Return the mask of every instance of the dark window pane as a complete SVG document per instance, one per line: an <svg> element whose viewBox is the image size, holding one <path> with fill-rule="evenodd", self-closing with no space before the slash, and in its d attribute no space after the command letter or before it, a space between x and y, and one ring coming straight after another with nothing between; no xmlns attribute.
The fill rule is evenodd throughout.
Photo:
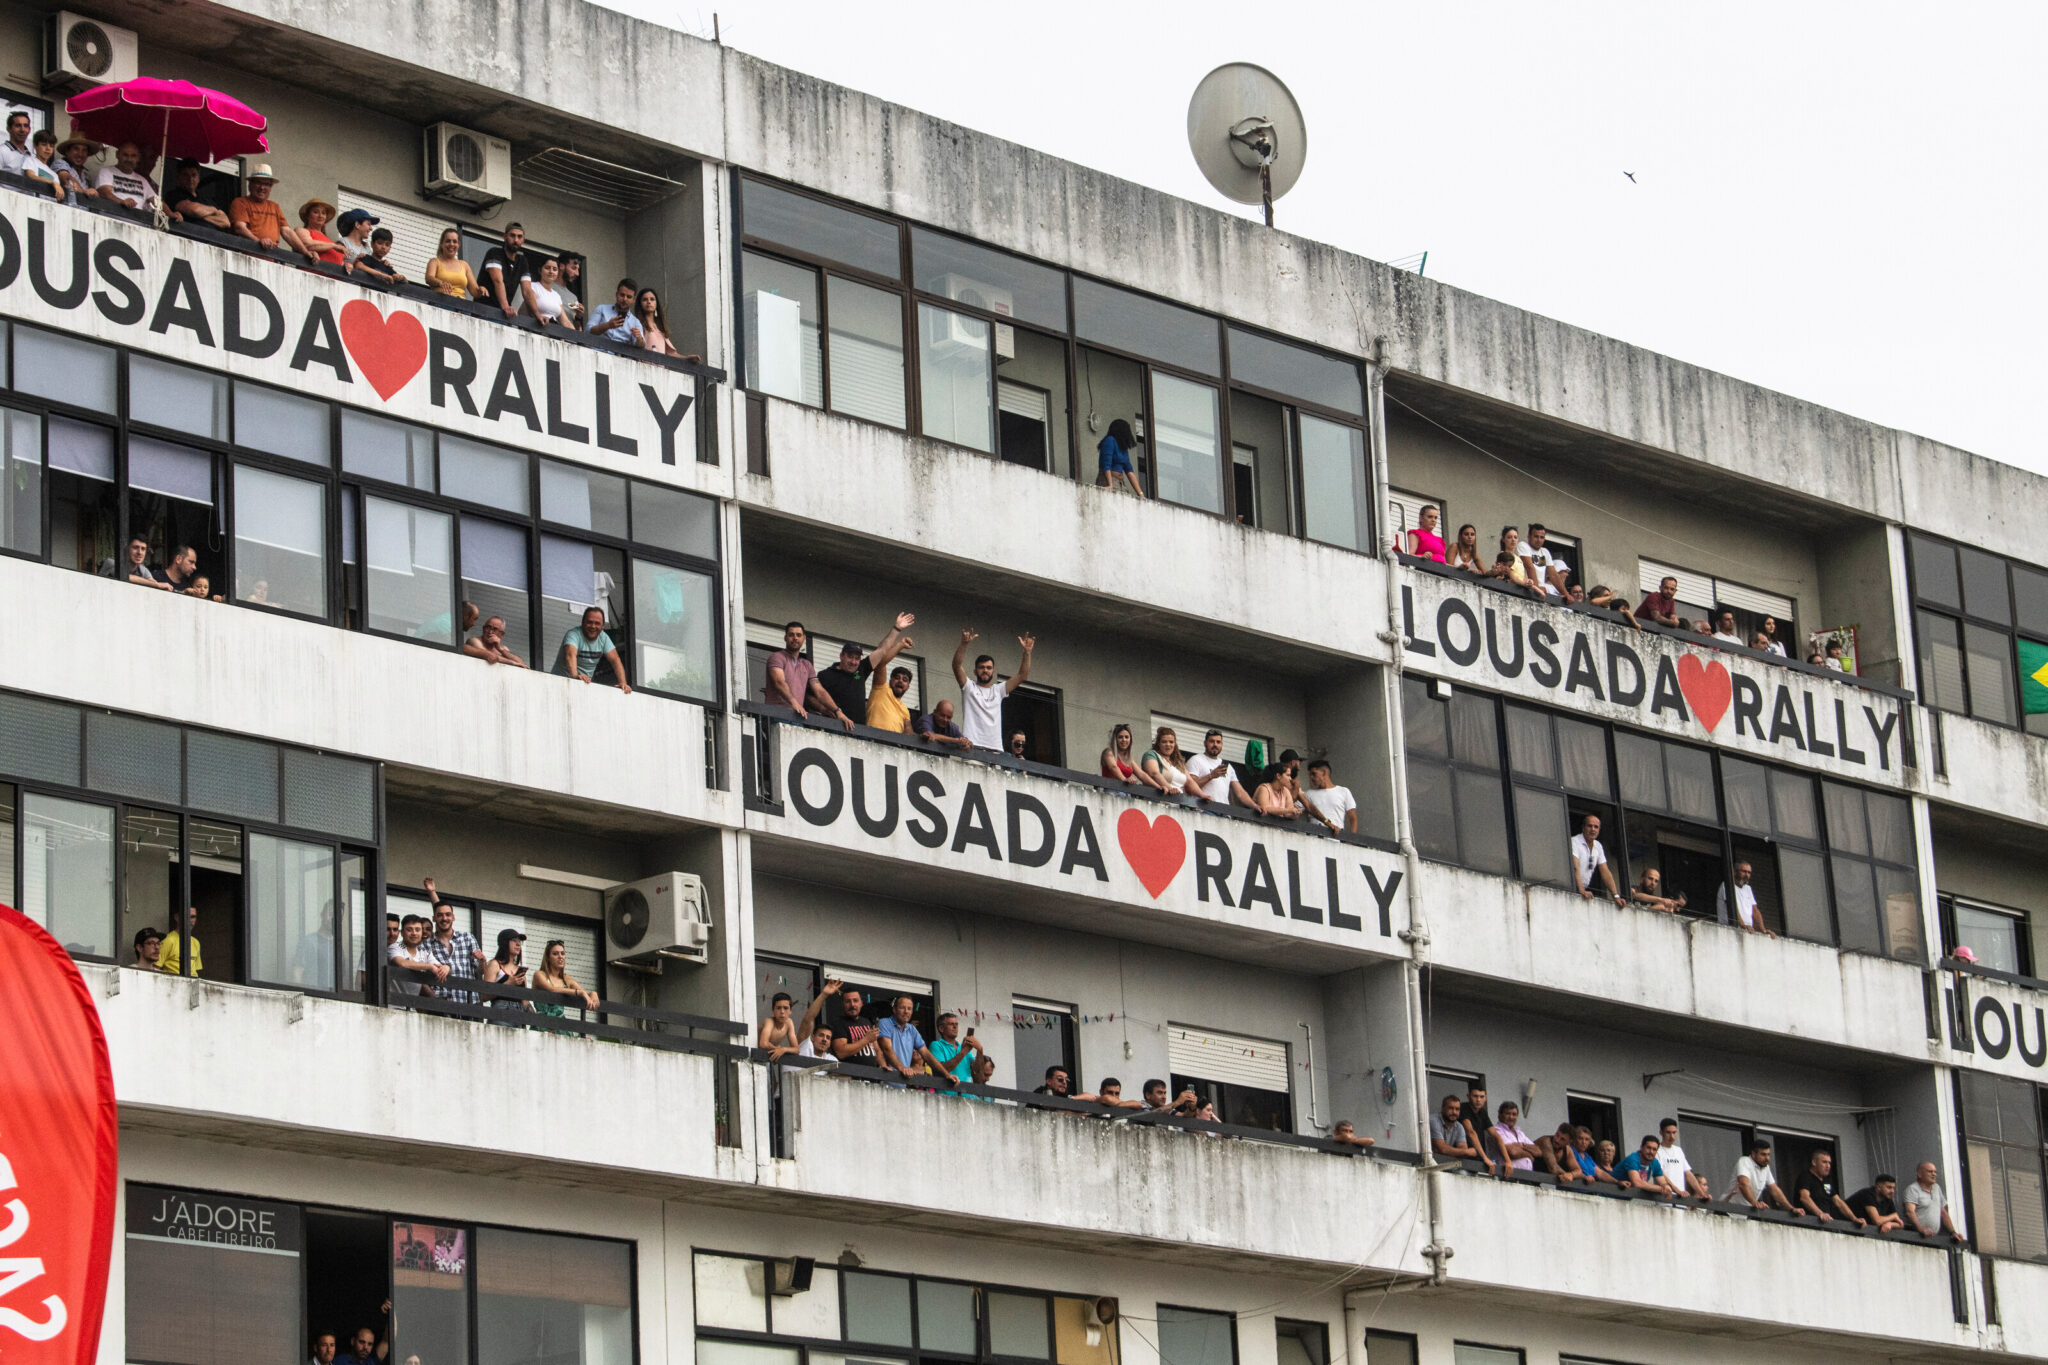
<svg viewBox="0 0 2048 1365"><path fill-rule="evenodd" d="M1157 1309L1158 1353L1160 1365L1232 1365L1236 1359L1235 1322L1231 1314L1173 1308L1161 1304Z"/></svg>
<svg viewBox="0 0 2048 1365"><path fill-rule="evenodd" d="M2014 649L2012 636L1967 622L1963 627L1970 715L2000 724L2013 725L2018 722L2013 671Z"/></svg>
<svg viewBox="0 0 2048 1365"><path fill-rule="evenodd" d="M1048 1333L1048 1302L1040 1297L990 1291L987 1299L991 1355L1045 1360L1051 1355Z"/></svg>
<svg viewBox="0 0 2048 1365"><path fill-rule="evenodd" d="M374 765L353 759L290 749L284 751L284 824L365 841L375 839Z"/></svg>
<svg viewBox="0 0 2048 1365"><path fill-rule="evenodd" d="M1452 757L1458 762L1482 767L1496 772L1500 769L1501 759L1494 700L1483 695L1461 691L1453 694L1449 704Z"/></svg>
<svg viewBox="0 0 2048 1365"><path fill-rule="evenodd" d="M275 747L258 741L194 730L186 734L187 801L198 809L269 823L278 821L279 754Z"/></svg>
<svg viewBox="0 0 2048 1365"><path fill-rule="evenodd" d="M922 1351L934 1351L973 1356L978 1353L976 1313L976 1292L973 1286L920 1279L916 1287L919 1345Z"/></svg>
<svg viewBox="0 0 2048 1365"><path fill-rule="evenodd" d="M1415 678L1404 678L1402 683L1405 737L1407 752L1445 758L1449 757L1446 704L1430 695L1427 683Z"/></svg>
<svg viewBox="0 0 2048 1365"><path fill-rule="evenodd" d="M544 459L539 470L542 519L623 539L628 536L627 507L627 481L621 477Z"/></svg>
<svg viewBox="0 0 2048 1365"><path fill-rule="evenodd" d="M1917 864L1909 801L1903 798L1873 793L1864 793L1871 837L1871 854L1876 859L1909 866Z"/></svg>
<svg viewBox="0 0 2048 1365"><path fill-rule="evenodd" d="M2002 558L1968 547L1959 547L1964 610L1970 615L2002 624L2010 624L2011 606L2008 588L2005 562Z"/></svg>
<svg viewBox="0 0 2048 1365"><path fill-rule="evenodd" d="M80 781L81 713L77 708L38 699L0 694L0 774L78 787Z"/></svg>
<svg viewBox="0 0 2048 1365"><path fill-rule="evenodd" d="M1356 415L1363 415L1363 392L1357 364L1232 327L1229 332L1231 374L1234 381Z"/></svg>
<svg viewBox="0 0 2048 1365"><path fill-rule="evenodd" d="M0 418L0 466L0 549L39 556L42 548L43 464L43 420L36 414L7 409Z"/></svg>
<svg viewBox="0 0 2048 1365"><path fill-rule="evenodd" d="M705 559L717 558L717 504L713 500L685 492L636 481L631 490L633 539L637 542Z"/></svg>
<svg viewBox="0 0 2048 1365"><path fill-rule="evenodd" d="M1922 700L1929 707L1967 715L1959 624L1952 619L1924 611L1916 612L1916 633L1919 641L1920 685Z"/></svg>
<svg viewBox="0 0 2048 1365"><path fill-rule="evenodd" d="M1823 784L1830 846L1836 851L1868 856L1870 849L1861 790L1830 782Z"/></svg>
<svg viewBox="0 0 2048 1365"><path fill-rule="evenodd" d="M2021 630L2039 636L2048 636L2048 573L2016 565L2011 565L2015 611L2015 622Z"/></svg>
<svg viewBox="0 0 2048 1365"><path fill-rule="evenodd" d="M1819 943L1832 943L1833 936L1823 859L1818 854L1780 847L1777 858L1784 931L1789 936Z"/></svg>
<svg viewBox="0 0 2048 1365"><path fill-rule="evenodd" d="M1510 761L1513 773L1557 781L1557 765L1552 746L1551 722L1548 714L1509 704L1505 710Z"/></svg>
<svg viewBox="0 0 2048 1365"><path fill-rule="evenodd" d="M1544 792L1518 786L1515 790L1515 806L1521 875L1528 880L1563 886L1570 886L1570 836L1567 830L1568 817L1565 799L1561 793Z"/></svg>
<svg viewBox="0 0 2048 1365"><path fill-rule="evenodd" d="M1067 312L1064 274L1055 269L913 226L911 230L914 281L918 289L968 306L1066 331Z"/></svg>
<svg viewBox="0 0 2048 1365"><path fill-rule="evenodd" d="M1886 938L1880 923L1872 870L1870 864L1836 854L1832 860L1836 918L1842 948L1881 954L1886 951Z"/></svg>
<svg viewBox="0 0 2048 1365"><path fill-rule="evenodd" d="M1999 1093L2002 1089L2013 1088L2023 1095L2030 1095L2033 1088L2025 1083L1998 1078L1967 1070L1958 1072L1961 1084L1961 1105L1963 1129L1966 1136L1996 1141L2001 1139Z"/></svg>
<svg viewBox="0 0 2048 1365"><path fill-rule="evenodd" d="M1660 742L1637 735L1618 731L1615 735L1615 752L1623 802L1629 805L1654 810L1668 809L1662 749Z"/></svg>
<svg viewBox="0 0 2048 1365"><path fill-rule="evenodd" d="M1455 770L1454 779L1458 815L1457 824L1462 864L1475 870L1509 875L1510 867L1502 790L1497 776Z"/></svg>
<svg viewBox="0 0 2048 1365"><path fill-rule="evenodd" d="M1605 730L1600 726L1558 717L1553 720L1561 761L1561 775L1564 786L1571 791L1611 800L1612 784L1608 768Z"/></svg>
<svg viewBox="0 0 2048 1365"><path fill-rule="evenodd" d="M343 408L341 416L342 467L346 471L428 491L436 488L433 432L429 430Z"/></svg>
<svg viewBox="0 0 2048 1365"><path fill-rule="evenodd" d="M1454 862L1458 860L1457 833L1449 770L1439 764L1425 761L1410 761L1408 765L1409 800L1415 840L1421 855L1439 861Z"/></svg>
<svg viewBox="0 0 2048 1365"><path fill-rule="evenodd" d="M1721 761L1721 773L1728 825L1733 829L1768 835L1772 829L1768 772L1762 765L1725 757Z"/></svg>
<svg viewBox="0 0 2048 1365"><path fill-rule="evenodd" d="M1675 813L1710 824L1719 824L1714 792L1712 762L1710 752L1678 745L1664 745L1669 787L1670 807Z"/></svg>
<svg viewBox="0 0 2048 1365"><path fill-rule="evenodd" d="M2026 1086L2008 1082L1998 1086L1996 1100L1998 1109L2000 1139L2006 1143L2031 1148L2040 1146L2040 1132L2037 1094L2030 1094Z"/></svg>
<svg viewBox="0 0 2048 1365"><path fill-rule="evenodd" d="M25 326L14 327L14 387L18 390L111 415L117 412L117 352L110 347Z"/></svg>
<svg viewBox="0 0 2048 1365"><path fill-rule="evenodd" d="M1915 592L1919 599L1956 609L1962 606L1960 580L1953 546L1914 535L1910 537L1910 544Z"/></svg>
<svg viewBox="0 0 2048 1365"><path fill-rule="evenodd" d="M1076 335L1112 348L1213 376L1221 374L1219 328L1215 318L1161 301L1077 277L1073 280Z"/></svg>
<svg viewBox="0 0 2048 1365"><path fill-rule="evenodd" d="M1925 962L1926 950L1918 897L1917 874L1911 871L1880 866L1874 869L1878 910L1886 941L1885 952L1900 961Z"/></svg>
<svg viewBox="0 0 2048 1365"><path fill-rule="evenodd" d="M908 1347L911 1343L910 1281L906 1278L849 1271L842 1271L842 1279L847 1340Z"/></svg>
<svg viewBox="0 0 2048 1365"><path fill-rule="evenodd" d="M1820 838L1819 822L1815 807L1813 781L1808 777L1773 770L1770 775L1770 787L1775 831L1781 836L1816 841Z"/></svg>
<svg viewBox="0 0 2048 1365"><path fill-rule="evenodd" d="M181 802L181 734L176 726L121 715L93 712L86 716L87 762L85 785L98 792L172 804Z"/></svg>
<svg viewBox="0 0 2048 1365"><path fill-rule="evenodd" d="M901 275L899 230L895 224L749 179L743 183L741 198L742 230L745 235L895 279Z"/></svg>

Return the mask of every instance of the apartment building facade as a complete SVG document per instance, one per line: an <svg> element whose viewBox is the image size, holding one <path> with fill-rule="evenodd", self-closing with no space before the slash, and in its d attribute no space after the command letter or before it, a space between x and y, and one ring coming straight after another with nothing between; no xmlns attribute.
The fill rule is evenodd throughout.
<svg viewBox="0 0 2048 1365"><path fill-rule="evenodd" d="M14 6L0 28L10 102L65 135L58 40L80 19L133 37L135 70L227 90L268 116L277 195L376 213L415 277L447 228L477 264L515 220L543 252L579 254L591 306L621 277L658 290L677 358L567 335L418 290L381 290L186 224L0 193L0 581L81 646L18 650L0 670L0 892L69 948L98 1000L122 1108L121 1203L100 1359L172 1365L382 1343L393 1361L1277 1365L2048 1358L2041 847L2048 816L2048 715L2026 710L2048 635L2038 476L1716 375L572 0L330 6L113 0L82 17ZM960 705L954 651L1024 678L1002 705L1005 751L963 751L766 702L768 658L797 621L820 671L909 612L906 706ZM1582 1124L1626 1154L1672 1117L1712 1200L1672 1201L1482 1173L1430 1153L1428 1115L1476 1086L1536 1136ZM1548 601L1388 549L1428 505L1493 557L1497 527L1542 522L1578 582L1634 600L1674 577L1685 616L1773 622L1785 656ZM1195 752L1212 729L1247 776L1285 750L1326 758L1358 809L1342 832L1173 798L1090 769L1118 724ZM908 1008L926 1039L949 1014L994 1066L980 1091L768 1056L756 1033L778 994L844 1028L832 982ZM1736 1161L1763 1139L1786 1190L1824 1158L1842 1195L1934 1161L1958 1239L1885 1234L1728 1203ZM448 910L486 954L520 933L530 967L551 947L603 1008L412 984L381 970L386 918ZM633 691L556 666L595 607ZM1042 1093L1055 1069L1080 1093L1193 1092L1213 1121ZM1098 441L1126 421L1145 499L1096 487ZM1590 815L1621 896L1577 893L1570 841ZM132 968L133 941L194 913L177 974ZM192 546L204 595L129 582L135 541L147 569ZM487 664L461 647L493 620L527 668ZM506 150L450 184L449 131ZM1733 922L1742 868L1767 934ZM1671 912L1626 895L1655 871ZM1848 670L1804 662L1832 638Z"/></svg>

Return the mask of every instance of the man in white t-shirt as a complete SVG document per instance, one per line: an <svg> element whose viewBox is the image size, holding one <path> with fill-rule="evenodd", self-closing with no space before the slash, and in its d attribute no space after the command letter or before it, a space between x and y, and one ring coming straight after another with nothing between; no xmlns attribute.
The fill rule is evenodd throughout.
<svg viewBox="0 0 2048 1365"><path fill-rule="evenodd" d="M967 647L979 637L971 627L963 630L952 661L953 672L961 688L960 728L962 733L972 746L999 751L1003 748L1002 704L1009 694L1028 679L1036 638L1028 632L1018 637L1022 652L1018 672L1006 679L998 680L994 658L986 653L976 658L971 680L964 665Z"/></svg>
<svg viewBox="0 0 2048 1365"><path fill-rule="evenodd" d="M153 181L139 170L141 151L133 141L122 143L117 150L115 166L101 168L96 179L95 190L101 198L139 210L148 210L156 202L157 188Z"/></svg>
<svg viewBox="0 0 2048 1365"><path fill-rule="evenodd" d="M32 120L28 113L17 109L9 114L6 123L7 141L0 145L0 170L22 175L24 165L34 159L31 141Z"/></svg>
<svg viewBox="0 0 2048 1365"><path fill-rule="evenodd" d="M1312 816L1336 831L1357 833L1357 803L1348 788L1334 783L1330 764L1326 759L1318 758L1307 764L1308 785L1301 794Z"/></svg>
<svg viewBox="0 0 2048 1365"><path fill-rule="evenodd" d="M1665 1176L1679 1193L1705 1199L1711 1198L1710 1190L1705 1181L1691 1166L1678 1142L1678 1124L1674 1118L1666 1117L1659 1123L1660 1145L1657 1158Z"/></svg>
<svg viewBox="0 0 2048 1365"><path fill-rule="evenodd" d="M1598 841L1602 823L1597 816L1589 815L1583 819L1580 833L1571 839L1572 866L1575 890L1586 899L1592 899L1595 894L1593 883L1596 874L1605 886L1607 896L1618 906L1625 906L1626 899L1619 890L1603 845Z"/></svg>
<svg viewBox="0 0 2048 1365"><path fill-rule="evenodd" d="M1710 637L1721 643L1742 646L1747 643L1739 632L1733 611L1722 609L1715 618L1715 629Z"/></svg>
<svg viewBox="0 0 2048 1365"><path fill-rule="evenodd" d="M1547 529L1543 525L1532 523L1528 529L1528 536L1522 551L1522 557L1530 563L1532 581L1541 587L1547 598L1554 600L1562 599L1571 569L1569 564L1547 546Z"/></svg>
<svg viewBox="0 0 2048 1365"><path fill-rule="evenodd" d="M1222 756L1223 736L1219 730L1211 729L1205 735L1203 752L1190 758L1187 763L1188 781L1184 789L1184 795L1227 807L1234 800L1247 807L1255 805L1239 781L1231 764Z"/></svg>
<svg viewBox="0 0 2048 1365"><path fill-rule="evenodd" d="M1724 883L1717 897L1717 920L1723 924L1733 924L1745 931L1775 938L1776 934L1764 924L1751 883L1752 867L1747 860L1736 862L1734 871L1733 894L1734 920L1730 919L1730 886Z"/></svg>
<svg viewBox="0 0 2048 1365"><path fill-rule="evenodd" d="M1749 1153L1738 1159L1731 1187L1725 1197L1726 1202L1744 1204L1757 1209L1777 1208L1788 1213L1798 1212L1779 1186L1770 1168L1771 1148L1770 1142L1759 1139L1752 1142Z"/></svg>

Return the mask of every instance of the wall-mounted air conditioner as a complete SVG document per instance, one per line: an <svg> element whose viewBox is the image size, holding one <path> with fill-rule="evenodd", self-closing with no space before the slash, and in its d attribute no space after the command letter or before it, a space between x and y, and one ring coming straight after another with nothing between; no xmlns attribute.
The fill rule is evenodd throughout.
<svg viewBox="0 0 2048 1365"><path fill-rule="evenodd" d="M424 192L428 197L454 201L480 208L494 207L511 197L511 150L509 142L445 122L426 126L423 135L423 170Z"/></svg>
<svg viewBox="0 0 2048 1365"><path fill-rule="evenodd" d="M946 297L967 306L1004 317L1014 316L1014 298L1009 290L950 272L940 278L940 292ZM985 345L980 338L981 325L948 313L946 335L933 339L980 349ZM994 326L995 351L999 359L1012 359L1015 355L1014 328L997 322Z"/></svg>
<svg viewBox="0 0 2048 1365"><path fill-rule="evenodd" d="M710 927L704 885L698 876L678 871L612 887L603 893L606 961L656 966L662 960L679 960L700 963L707 961Z"/></svg>
<svg viewBox="0 0 2048 1365"><path fill-rule="evenodd" d="M44 89L79 89L134 79L138 73L138 37L133 31L71 12L59 11L45 16L42 49L42 82Z"/></svg>

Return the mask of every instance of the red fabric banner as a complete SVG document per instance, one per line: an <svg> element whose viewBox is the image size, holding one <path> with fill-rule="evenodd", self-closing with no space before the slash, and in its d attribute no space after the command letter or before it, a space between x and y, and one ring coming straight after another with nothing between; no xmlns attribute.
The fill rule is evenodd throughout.
<svg viewBox="0 0 2048 1365"><path fill-rule="evenodd" d="M6 1039L0 1063L0 1359L11 1365L91 1365L97 1354L109 1269L118 1157L116 1110L108 1054L93 998L70 958L46 931L10 907L0 905L0 1018Z"/></svg>

